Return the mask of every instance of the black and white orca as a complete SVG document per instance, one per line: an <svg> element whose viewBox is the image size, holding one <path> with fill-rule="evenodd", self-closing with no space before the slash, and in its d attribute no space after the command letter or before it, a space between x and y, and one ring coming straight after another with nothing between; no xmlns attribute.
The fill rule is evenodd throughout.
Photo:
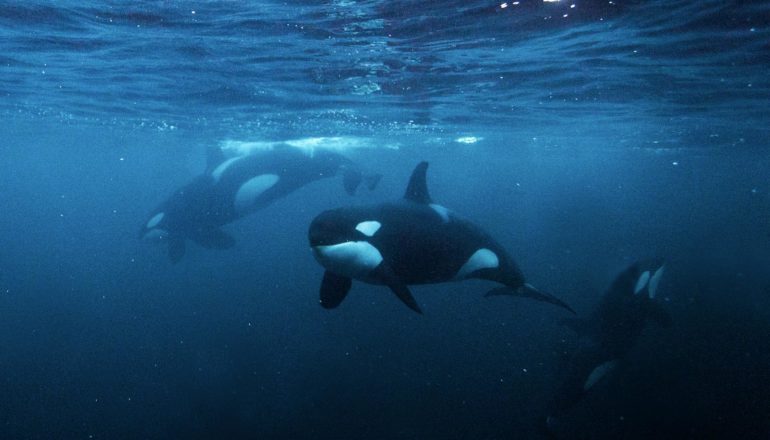
<svg viewBox="0 0 770 440"><path fill-rule="evenodd" d="M375 189L381 175L363 175L350 159L332 151L318 150L310 152L287 146L277 146L271 149L234 157L226 157L219 148L210 150L206 172L176 191L153 212L140 230L140 237L168 243L168 254L172 262L178 262L185 253L185 241L189 239L206 248L215 249L226 249L234 246L235 240L219 228L266 206L303 186L320 179L342 174L344 187L352 195L363 180L370 189Z"/></svg>
<svg viewBox="0 0 770 440"><path fill-rule="evenodd" d="M598 383L613 372L636 343L648 321L652 320L664 326L670 325L671 319L667 312L655 299L664 268L662 262L656 260L635 263L619 274L605 294L598 306L587 319L575 318L562 320L562 323L574 330L580 337L580 345L569 361L565 379L549 403L547 425L552 426L556 424L560 416L573 407Z"/></svg>
<svg viewBox="0 0 770 440"><path fill-rule="evenodd" d="M458 217L448 209L431 201L426 184L427 162L421 162L413 172L403 200L366 207L350 207L325 211L315 218L309 228L309 243L316 259L326 269L320 291L320 303L325 308L334 308L343 301L355 279L368 283L388 286L411 310L421 313L420 308L410 292L408 285L437 283L475 278L494 281L505 286L497 289L513 294L551 303L573 311L568 305L551 295L540 292L527 283L517 265L494 239L477 226Z"/></svg>

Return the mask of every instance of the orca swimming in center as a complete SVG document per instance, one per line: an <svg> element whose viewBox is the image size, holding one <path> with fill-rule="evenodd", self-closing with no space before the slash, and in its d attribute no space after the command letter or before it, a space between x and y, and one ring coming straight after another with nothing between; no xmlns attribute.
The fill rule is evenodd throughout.
<svg viewBox="0 0 770 440"><path fill-rule="evenodd" d="M219 147L209 150L206 171L191 182L174 192L171 196L152 212L140 231L140 238L168 243L168 257L176 264L185 253L185 242L189 239L206 248L213 249L226 249L234 246L235 240L219 228L259 209L313 181L343 173L344 188L352 195L363 180L371 191L378 183L380 175L364 175L350 159L338 153L321 149L309 152L285 145L279 145L268 150L227 158Z"/></svg>
<svg viewBox="0 0 770 440"><path fill-rule="evenodd" d="M511 294L548 302L572 310L568 305L551 295L539 291L527 283L517 265L497 242L479 227L458 217L443 206L433 203L429 195L426 183L427 162L421 162L413 172L403 200L366 207L352 207L329 210L322 213L313 220L309 228L309 243L316 259L326 269L320 290L320 303L325 308L336 308L344 299L351 287L353 279L389 287L401 301L414 311L422 313L410 291L408 285L437 283L475 278L494 281L505 286L499 288Z"/></svg>
<svg viewBox="0 0 770 440"><path fill-rule="evenodd" d="M561 322L580 335L580 345L569 361L564 380L549 403L546 428L550 430L556 426L560 417L572 408L601 380L615 370L619 364L636 343L648 321L652 320L664 326L670 325L671 319L668 313L655 300L659 283L664 271L664 266L659 260L638 262L632 265L619 274L605 294L598 306L587 319L576 318L566 319Z"/></svg>

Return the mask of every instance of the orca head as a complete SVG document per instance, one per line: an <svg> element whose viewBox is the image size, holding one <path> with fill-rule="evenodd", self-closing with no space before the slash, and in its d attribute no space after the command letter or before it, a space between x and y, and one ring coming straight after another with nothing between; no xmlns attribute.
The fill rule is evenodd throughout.
<svg viewBox="0 0 770 440"><path fill-rule="evenodd" d="M148 220L142 227L139 235L141 240L157 243L162 243L168 241L169 231L169 219L167 214L163 211L159 211L152 214Z"/></svg>
<svg viewBox="0 0 770 440"><path fill-rule="evenodd" d="M383 259L378 249L369 241L381 228L382 224L361 210L353 208L342 208L323 212L314 219L310 225L308 235L310 246L315 257L322 266L335 273L353 278L365 278Z"/></svg>
<svg viewBox="0 0 770 440"><path fill-rule="evenodd" d="M382 225L378 220L373 219L371 215L367 216L362 210L354 208L340 208L322 212L310 224L308 235L311 248L339 244L350 241L366 241L376 234Z"/></svg>

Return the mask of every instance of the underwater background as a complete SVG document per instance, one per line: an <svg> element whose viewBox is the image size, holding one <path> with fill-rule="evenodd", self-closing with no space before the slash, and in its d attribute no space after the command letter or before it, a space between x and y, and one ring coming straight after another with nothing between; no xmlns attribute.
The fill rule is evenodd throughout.
<svg viewBox="0 0 770 440"><path fill-rule="evenodd" d="M565 300L582 315L590 312L618 272L639 258L660 257L668 261L659 296L674 320L671 328L648 327L616 375L596 389L566 418L557 438L769 438L770 418L770 1L353 1L32 1L0 1L0 316L0 438L69 438L482 439L541 438L540 420L577 338L558 321L566 315L562 309L518 298L483 298L489 282L474 281L413 287L425 315L411 313L384 288L357 283L341 307L326 311L317 304L322 270L309 251L306 228L316 214L331 207L382 202L401 197L412 169L421 159L431 162L428 183L433 199L485 228L506 247L532 282ZM235 142L297 141L329 145L384 177L375 191L347 196L339 178L317 181L224 228L238 240L234 249L214 251L191 245L180 264L170 264L164 251L136 238L153 207L205 169L205 149Z"/></svg>

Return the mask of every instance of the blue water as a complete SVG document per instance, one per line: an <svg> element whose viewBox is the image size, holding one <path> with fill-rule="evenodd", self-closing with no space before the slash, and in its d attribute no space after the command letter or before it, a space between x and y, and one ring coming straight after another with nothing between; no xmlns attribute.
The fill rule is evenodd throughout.
<svg viewBox="0 0 770 440"><path fill-rule="evenodd" d="M322 271L307 249L307 225L318 212L331 207L398 199L416 162L430 160L429 184L433 198L487 229L511 252L531 281L557 294L582 314L589 313L617 272L637 259L660 255L669 262L660 296L675 321L672 329L649 327L617 376L579 404L556 438L768 438L770 430L770 194L768 140L770 133L770 3L763 1L443 1L131 2L114 0L91 6L71 1L0 2L0 384L0 438L265 438L478 439L539 438L542 410L558 384L564 356L574 348L575 337L558 323L563 311L524 299L482 297L489 284L475 281L413 288L425 316L412 313L382 288L358 284L338 310L324 310L316 303ZM344 154L385 176L377 190L347 197L337 178L316 182L225 228L239 243L233 250L209 251L191 245L182 263L171 265L162 250L136 239L137 231L155 205L205 169L205 148L227 141L278 141L322 136L342 137L357 146Z"/></svg>

